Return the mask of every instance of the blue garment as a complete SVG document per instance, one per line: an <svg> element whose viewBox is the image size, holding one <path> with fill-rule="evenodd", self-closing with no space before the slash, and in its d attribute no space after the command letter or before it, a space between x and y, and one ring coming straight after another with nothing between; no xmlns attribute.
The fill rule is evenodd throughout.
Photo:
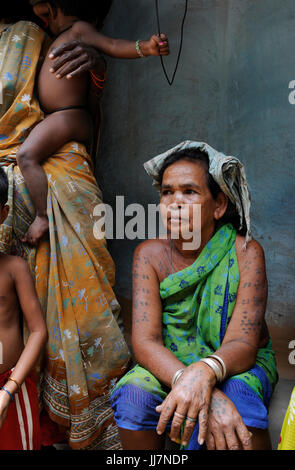
<svg viewBox="0 0 295 470"><path fill-rule="evenodd" d="M156 407L160 405L163 401L160 396L154 395L135 385L130 385L121 386L111 397L111 404L113 409L116 422L119 428L127 429L132 431L155 430L157 426L160 414L156 412ZM262 429L267 429L269 424L268 417L268 410L266 404L254 393L250 387L239 380L229 380L219 387L222 392L234 403L246 426ZM189 443L188 450L198 450L201 448L198 443L198 427L197 425ZM171 428L172 418L167 426L168 433ZM268 386L263 391L267 396L268 390ZM265 384L267 384L268 380L265 374ZM260 374L264 374L261 368Z"/></svg>

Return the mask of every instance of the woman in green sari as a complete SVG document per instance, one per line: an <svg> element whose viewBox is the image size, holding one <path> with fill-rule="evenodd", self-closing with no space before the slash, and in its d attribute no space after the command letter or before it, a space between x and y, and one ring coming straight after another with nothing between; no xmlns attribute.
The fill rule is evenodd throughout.
<svg viewBox="0 0 295 470"><path fill-rule="evenodd" d="M183 447L198 450L206 443L207 449L271 449L268 431L268 408L271 395L277 381L276 363L264 317L267 298L267 282L263 249L250 235L250 197L243 166L237 159L220 154L206 144L187 141L144 165L161 192L161 209L170 236L166 239L157 239L144 242L136 249L133 267L133 348L138 364L118 383L112 396L112 404L124 449L161 449L164 445L165 430L170 430L171 439L177 442L180 434ZM201 245L186 250L183 228L193 233L193 207L201 206ZM180 227L178 220L184 207L188 208L187 216L182 217Z"/></svg>

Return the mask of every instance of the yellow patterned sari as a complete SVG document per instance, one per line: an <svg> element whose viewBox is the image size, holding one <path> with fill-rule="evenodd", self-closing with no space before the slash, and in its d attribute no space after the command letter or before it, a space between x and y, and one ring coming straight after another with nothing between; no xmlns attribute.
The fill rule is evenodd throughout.
<svg viewBox="0 0 295 470"><path fill-rule="evenodd" d="M39 61L49 48L49 41L44 32L33 23L21 22L8 26L0 25L0 165L6 168L10 184L9 195L10 215L0 230L1 251L22 256L27 259L36 283L37 292L46 318L49 336L42 373L42 401L49 415L54 422L67 428L67 436L72 449L120 449L117 431L109 401L110 392L118 379L125 373L129 360L129 352L117 322L119 307L112 288L114 281L114 264L109 254L104 240L96 240L93 231L94 224L93 213L94 207L101 202L101 194L93 174L91 160L83 145L72 142L66 145L44 163L43 167L48 177L48 213L50 226L48 238L41 243L37 250L21 243L21 239L34 219L34 209L24 180L16 163L16 154L21 144L34 126L44 118L34 93L34 83Z"/></svg>
<svg viewBox="0 0 295 470"><path fill-rule="evenodd" d="M280 440L278 450L295 450L295 386L294 388L291 397L289 405L286 413L281 432Z"/></svg>

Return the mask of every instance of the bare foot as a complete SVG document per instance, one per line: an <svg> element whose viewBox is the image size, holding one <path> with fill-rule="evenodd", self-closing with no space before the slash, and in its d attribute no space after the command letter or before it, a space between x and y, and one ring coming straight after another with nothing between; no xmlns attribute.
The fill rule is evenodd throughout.
<svg viewBox="0 0 295 470"><path fill-rule="evenodd" d="M49 223L48 218L47 216L36 216L35 220L33 222L29 228L27 233L23 239L22 240L23 243L28 243L31 245L36 246L48 231L49 227Z"/></svg>

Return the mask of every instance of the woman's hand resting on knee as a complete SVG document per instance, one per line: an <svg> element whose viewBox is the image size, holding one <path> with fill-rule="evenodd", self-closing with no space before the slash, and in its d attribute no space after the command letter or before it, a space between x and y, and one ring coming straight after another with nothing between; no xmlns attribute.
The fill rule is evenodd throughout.
<svg viewBox="0 0 295 470"><path fill-rule="evenodd" d="M216 388L212 394L208 420L208 431L206 439L206 445L208 450L252 450L252 442L251 435L232 401L221 391Z"/></svg>
<svg viewBox="0 0 295 470"><path fill-rule="evenodd" d="M208 416L212 393L216 383L216 378L214 372L205 364L199 362L186 368L184 372L173 387L171 391L161 405L155 409L157 412L161 413L158 424L157 429L158 434L163 434L170 419L173 417L170 436L171 440L178 442L182 425L185 422L185 427L181 439L182 445L186 446L189 442L198 419L199 423L199 443L202 445L205 441L207 435L208 423Z"/></svg>

